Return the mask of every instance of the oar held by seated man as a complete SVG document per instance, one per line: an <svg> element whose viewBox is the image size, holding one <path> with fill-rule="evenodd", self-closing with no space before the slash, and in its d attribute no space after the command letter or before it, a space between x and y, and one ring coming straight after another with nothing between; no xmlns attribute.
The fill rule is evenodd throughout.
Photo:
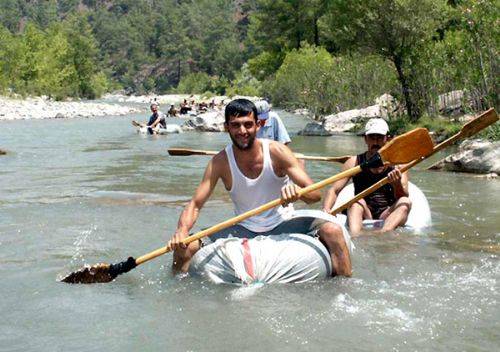
<svg viewBox="0 0 500 352"><path fill-rule="evenodd" d="M174 251L174 270L188 271L191 257L200 249L201 241L195 241L186 246L181 241L186 238L197 219L202 208L220 179L229 193L234 205L236 216L281 197L284 203L290 203L298 200L300 187L305 187L314 184L288 147L278 142L256 138L260 124L257 118L257 109L251 101L244 99L235 99L227 105L225 111L225 126L232 142L227 147L212 158L208 164L201 182L197 188L193 197L183 211L179 219L178 228L168 244ZM294 207L291 204L270 209L210 236L212 240L229 236L247 238L251 238L261 235L269 235L285 233L307 233L311 231L315 218L304 218L299 222L290 220ZM349 239L344 233L340 225L330 222L320 224L319 229L315 229L330 253L334 275L351 276L350 246ZM319 191L312 191L299 198L308 203L318 202L321 197Z"/></svg>
<svg viewBox="0 0 500 352"><path fill-rule="evenodd" d="M348 222L350 231L353 236L358 235L362 229L364 219L384 219L384 225L381 231L389 231L405 224L411 207L408 190L408 172L402 173L397 167L389 166L383 166L376 168L369 168L352 177L353 181L355 194L359 194L364 190L387 176L390 182L352 205L348 210ZM372 157L387 143L389 128L384 119L374 118L368 121L365 127L364 139L367 146L367 151L352 157L344 163L343 169L349 169L361 164ZM344 178L334 183L327 193L323 203L323 211L330 212L340 191L347 185L349 178Z"/></svg>

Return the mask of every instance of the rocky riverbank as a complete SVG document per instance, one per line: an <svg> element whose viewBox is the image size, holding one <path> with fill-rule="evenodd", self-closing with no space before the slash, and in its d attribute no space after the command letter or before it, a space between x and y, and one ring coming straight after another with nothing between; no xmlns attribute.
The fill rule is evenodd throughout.
<svg viewBox="0 0 500 352"><path fill-rule="evenodd" d="M484 174L490 175L490 177L496 177L500 172L500 142L491 142L478 139L463 141L460 145L457 153L451 155L432 165L429 169L434 170L439 170L461 172Z"/></svg>
<svg viewBox="0 0 500 352"><path fill-rule="evenodd" d="M333 134L346 133L351 132L356 125L362 124L371 118L382 118L386 119L398 109L398 105L395 99L390 94L385 94L376 99L375 104L364 108L350 110L340 112L323 117L319 122L312 122L307 124L303 130L299 132L300 135L317 136L329 136Z"/></svg>
<svg viewBox="0 0 500 352"><path fill-rule="evenodd" d="M7 97L0 97L0 120L33 119L67 118L84 117L94 117L110 115L124 115L132 113L143 112L144 110L140 108L131 106L103 102L81 101L64 101L66 102L53 101L45 97L40 97L21 99L15 99Z"/></svg>

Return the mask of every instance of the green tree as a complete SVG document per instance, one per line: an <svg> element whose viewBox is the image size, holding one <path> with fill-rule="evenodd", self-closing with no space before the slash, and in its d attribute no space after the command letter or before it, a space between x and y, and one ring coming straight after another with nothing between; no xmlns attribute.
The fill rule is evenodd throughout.
<svg viewBox="0 0 500 352"><path fill-rule="evenodd" d="M283 64L276 73L276 77L271 86L269 92L274 102L287 107L308 107L317 116L373 103L374 99L384 93L393 91L397 86L397 79L395 74L389 69L386 61L376 56L353 55L333 56L322 47L306 46L298 50L293 50L287 54Z"/></svg>
<svg viewBox="0 0 500 352"><path fill-rule="evenodd" d="M415 101L413 93L413 82L415 75L415 68L418 64L418 51L424 43L431 41L444 22L447 11L447 0L338 0L331 3L329 19L332 29L330 35L335 36L342 47L347 48L351 47L360 49L367 53L376 54L389 60L395 67L409 118L413 121L418 120L422 111Z"/></svg>

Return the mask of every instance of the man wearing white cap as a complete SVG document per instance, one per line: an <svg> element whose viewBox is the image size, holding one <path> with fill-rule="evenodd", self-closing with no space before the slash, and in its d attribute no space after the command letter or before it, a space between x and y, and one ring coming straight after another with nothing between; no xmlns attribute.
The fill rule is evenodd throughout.
<svg viewBox="0 0 500 352"><path fill-rule="evenodd" d="M257 133L257 138L263 138L272 140L280 142L286 145L291 142L289 135L282 121L277 113L270 111L270 107L269 103L265 100L260 100L255 103L257 110L258 114L258 118L260 122L260 127Z"/></svg>
<svg viewBox="0 0 500 352"><path fill-rule="evenodd" d="M379 168L373 168L365 170L353 177L355 194L359 194L364 190L387 176L390 182L354 204L348 210L348 222L351 235L356 236L361 232L363 219L384 219L384 224L380 232L389 231L405 224L411 207L408 190L408 173L401 173L399 169L391 166L384 166ZM350 169L362 163L373 156L376 152L387 143L389 128L385 120L378 118L372 118L366 123L364 137L368 150L365 152L349 158L343 166L343 170ZM324 211L330 212L339 193L348 183L349 177L336 182L328 191L323 204Z"/></svg>

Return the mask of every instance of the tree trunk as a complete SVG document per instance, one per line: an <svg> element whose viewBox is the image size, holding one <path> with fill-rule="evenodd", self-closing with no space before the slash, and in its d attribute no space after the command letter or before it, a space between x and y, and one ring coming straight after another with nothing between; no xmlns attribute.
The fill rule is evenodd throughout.
<svg viewBox="0 0 500 352"><path fill-rule="evenodd" d="M177 66L177 81L176 86L180 83L181 75L181 61L182 60L178 59Z"/></svg>
<svg viewBox="0 0 500 352"><path fill-rule="evenodd" d="M401 85L403 94L405 101L407 113L409 117L411 122L416 122L420 117L420 112L418 108L414 102L411 95L409 83L407 78L403 71L402 65L403 61L399 55L393 55L393 62L396 68L398 75L398 79Z"/></svg>
<svg viewBox="0 0 500 352"><path fill-rule="evenodd" d="M319 32L318 23L318 19L316 16L314 19L314 45L318 47L320 45L319 40Z"/></svg>

